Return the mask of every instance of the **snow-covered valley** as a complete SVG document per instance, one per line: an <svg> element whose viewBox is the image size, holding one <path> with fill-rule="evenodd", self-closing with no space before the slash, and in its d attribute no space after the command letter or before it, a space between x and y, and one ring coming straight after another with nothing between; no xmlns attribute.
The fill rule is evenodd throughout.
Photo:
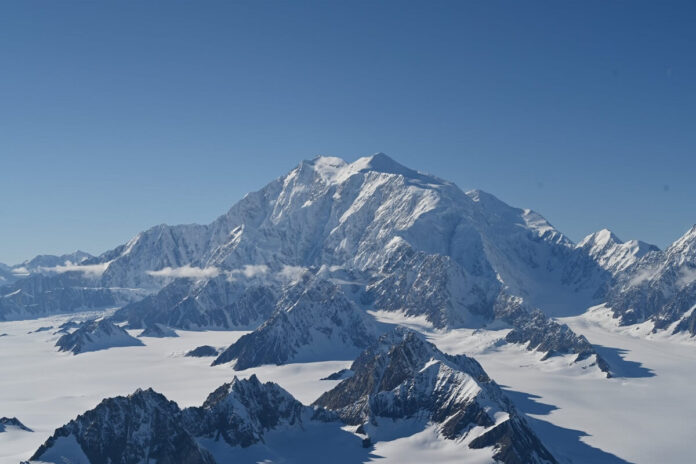
<svg viewBox="0 0 696 464"><path fill-rule="evenodd" d="M688 463L692 453L690 439L696 429L696 404L691 400L696 374L696 347L692 341L669 338L644 338L617 326L600 308L584 315L563 320L577 331L594 341L617 374L608 380L595 368L583 369L562 355L540 362L543 353L530 352L517 345L497 344L507 329L435 331L418 319L380 318L421 328L442 351L474 356L528 418L531 426L560 462L587 463ZM229 365L210 367L211 358L184 357L186 352L200 345L226 346L246 332L222 331L177 331L177 338L143 338L145 346L121 347L74 355L56 351L54 329L33 332L42 327L57 327L70 317L56 316L34 320L0 323L0 356L3 374L0 378L0 410L4 416L15 416L35 432L10 430L0 434L0 462L10 464L27 459L56 428L99 403L105 397L128 394L139 388L151 387L184 407L201 404L207 393L236 376L248 377L255 373L262 381L275 381L306 405L339 382L321 379L350 365L348 360L267 366L235 372ZM429 427L405 438L402 431L393 433L398 438L381 441L368 453L350 456L362 462L462 462L458 443L443 440ZM466 451L472 462L488 462L489 454ZM253 447L243 456L259 458L264 452Z"/></svg>

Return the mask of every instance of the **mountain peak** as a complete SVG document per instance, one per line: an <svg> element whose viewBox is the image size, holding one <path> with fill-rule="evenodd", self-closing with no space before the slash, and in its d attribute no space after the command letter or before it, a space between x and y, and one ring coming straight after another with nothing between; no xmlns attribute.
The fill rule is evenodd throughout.
<svg viewBox="0 0 696 464"><path fill-rule="evenodd" d="M585 237L578 245L578 247L582 247L591 244L591 246L598 246L602 247L612 243L617 244L621 244L624 242L611 231L607 228L603 228Z"/></svg>
<svg viewBox="0 0 696 464"><path fill-rule="evenodd" d="M424 181L430 183L442 183L445 182L433 176L430 176L404 166L385 154L380 152L373 155L359 158L350 164L341 158L321 155L316 157L309 161L304 161L299 167L308 166L321 177L323 181L330 184L339 183L358 173L371 172L399 175L412 180Z"/></svg>
<svg viewBox="0 0 696 464"><path fill-rule="evenodd" d="M696 254L696 225L693 225L689 230L672 244L667 251L671 254L682 254L689 255L693 256L692 253Z"/></svg>
<svg viewBox="0 0 696 464"><path fill-rule="evenodd" d="M405 166L399 163L392 158L383 153L379 152L371 156L360 158L351 164L357 171L372 171L390 174L397 174L408 178L419 179L427 178L430 179L435 179L431 176L427 176Z"/></svg>

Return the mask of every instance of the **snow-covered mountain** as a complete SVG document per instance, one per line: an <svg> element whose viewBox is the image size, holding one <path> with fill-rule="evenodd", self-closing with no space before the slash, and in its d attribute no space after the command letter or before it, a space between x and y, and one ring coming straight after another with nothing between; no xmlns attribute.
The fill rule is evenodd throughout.
<svg viewBox="0 0 696 464"><path fill-rule="evenodd" d="M379 440L381 426L397 421L416 418L424 426L429 423L436 423L439 431L445 438L462 440L471 448L495 447L495 460L504 463L556 463L555 459L542 444L511 403L475 360L464 355L452 356L443 353L417 333L407 329L397 328L384 335L357 358L351 366L352 375L318 398L314 404L336 412L348 424L359 425L358 431L366 435L370 441Z"/></svg>
<svg viewBox="0 0 696 464"><path fill-rule="evenodd" d="M17 276L12 272L12 268L4 263L0 263L0 287L11 283L15 281Z"/></svg>
<svg viewBox="0 0 696 464"><path fill-rule="evenodd" d="M69 270L71 267L78 266L89 260L95 258L91 254L78 250L74 252L58 256L54 255L38 255L33 258L11 267L14 272L20 274L26 274L44 272L59 272L63 270Z"/></svg>
<svg viewBox="0 0 696 464"><path fill-rule="evenodd" d="M194 436L215 440L222 440L230 446L247 447L262 440L264 433L280 426L302 426L303 416L314 415L312 411L275 383L261 383L255 375L246 380L240 380L235 377L233 381L223 385L210 394L202 406L189 408L184 411L184 422L187 428Z"/></svg>
<svg viewBox="0 0 696 464"><path fill-rule="evenodd" d="M48 273L67 272L94 257L88 253L78 250L74 252L60 256L52 255L38 255L31 259L12 266L6 264L0 263L0 287L12 283L21 278L36 273Z"/></svg>
<svg viewBox="0 0 696 464"><path fill-rule="evenodd" d="M694 226L664 251L651 251L638 260L617 277L616 281L608 293L607 304L624 325L649 321L654 323L655 330L671 328L674 332L685 331L692 335L696 334L695 318L693 309L696 304L696 226Z"/></svg>
<svg viewBox="0 0 696 464"><path fill-rule="evenodd" d="M603 281L603 270L535 212L510 207L489 194L478 191L466 193L447 181L408 169L382 154L348 163L338 158L320 157L302 163L287 174L241 200L225 214L209 225L157 226L137 235L127 243L96 258L87 258L69 269L97 278L101 286L158 290L178 276L201 279L243 271L246 266L265 266L276 271L288 267L343 269L351 272L367 287L366 298L376 305L413 314L422 312L437 326L476 324L492 319L492 306L501 288L527 299L530 304L552 314L578 311L596 300L596 292Z"/></svg>
<svg viewBox="0 0 696 464"><path fill-rule="evenodd" d="M58 273L36 273L17 280L13 283L0 288L0 320L17 320L35 318L53 314L74 312L89 309L104 308L120 306L143 297L145 293L140 289L114 288L103 287L92 279L84 277L80 272L71 271Z"/></svg>
<svg viewBox="0 0 696 464"><path fill-rule="evenodd" d="M599 266L615 275L626 269L648 253L660 251L658 247L638 240L631 240L627 242L621 241L614 233L607 229L603 229L584 238L577 246L585 251L596 261Z"/></svg>
<svg viewBox="0 0 696 464"><path fill-rule="evenodd" d="M413 314L425 314L436 326L477 325L493 318L492 307L501 288L525 298L533 306L553 315L577 312L599 300L597 293L610 275L535 212L510 207L488 194L478 191L465 193L449 182L409 170L382 154L348 163L336 158L319 157L302 163L290 173L245 198L209 226L159 226L141 234L126 245L99 258L109 263L102 278L115 283L116 269L126 269L133 276L120 280L118 284L132 283L163 266L191 266L199 272L234 272L249 266L323 268L348 271L365 288L364 303ZM136 258L140 255L156 255L159 259ZM168 272L154 273L165 281ZM141 263L123 267L121 261ZM177 275L174 267L168 274Z"/></svg>
<svg viewBox="0 0 696 464"><path fill-rule="evenodd" d="M114 320L127 321L130 328L142 328L157 324L189 330L212 329L252 329L257 327L270 316L279 298L281 284L270 277L266 280L258 279L233 279L228 275L219 275L208 279L198 280L178 278L158 292L124 307L115 313Z"/></svg>
<svg viewBox="0 0 696 464"><path fill-rule="evenodd" d="M133 337L122 328L116 325L108 319L102 319L98 320L91 320L83 322L77 329L60 337L56 343L60 351L69 351L76 355L85 352L94 351L116 347L133 346L138 346L143 344L141 341Z"/></svg>
<svg viewBox="0 0 696 464"><path fill-rule="evenodd" d="M323 279L314 277L304 277L302 281L290 288L279 302L273 315L262 325L252 332L243 336L218 356L212 364L217 365L235 360L234 369L240 370L265 364L282 364L293 361L297 362L333 359L352 359L357 353L375 340L379 333L374 319L347 298L343 291L336 285Z"/></svg>

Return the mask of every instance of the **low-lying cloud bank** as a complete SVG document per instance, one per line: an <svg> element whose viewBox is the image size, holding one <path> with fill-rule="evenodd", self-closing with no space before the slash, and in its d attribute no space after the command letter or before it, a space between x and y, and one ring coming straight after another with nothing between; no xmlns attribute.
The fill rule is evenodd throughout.
<svg viewBox="0 0 696 464"><path fill-rule="evenodd" d="M220 270L216 267L209 267L203 268L197 267L193 267L189 265L175 268L170 267L166 267L160 270L154 271L147 271L147 274L155 277L170 278L186 278L195 279L212 278L217 276L220 274Z"/></svg>
<svg viewBox="0 0 696 464"><path fill-rule="evenodd" d="M234 280L235 276L242 275L247 278L250 278L268 273L269 267L265 265L246 265L241 268L226 272L231 280Z"/></svg>
<svg viewBox="0 0 696 464"><path fill-rule="evenodd" d="M40 267L38 268L40 272L56 273L75 272L80 272L89 277L100 277L109 266L110 262L88 265L74 264L68 261L64 265L60 265L52 267Z"/></svg>
<svg viewBox="0 0 696 464"><path fill-rule="evenodd" d="M266 265L257 265L249 264L237 269L227 270L223 270L213 266L203 268L187 265L180 267L166 267L162 269L154 271L147 271L147 274L154 277L167 278L176 278L205 279L214 278L220 275L225 275L229 281L234 281L241 278L250 279L270 274L270 268ZM284 265L281 270L276 273L272 274L272 276L292 283L299 280L308 270L304 267Z"/></svg>

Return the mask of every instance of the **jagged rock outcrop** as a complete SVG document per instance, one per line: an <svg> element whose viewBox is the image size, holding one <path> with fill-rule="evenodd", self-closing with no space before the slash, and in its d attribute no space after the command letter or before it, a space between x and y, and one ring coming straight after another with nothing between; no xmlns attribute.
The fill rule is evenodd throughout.
<svg viewBox="0 0 696 464"><path fill-rule="evenodd" d="M610 366L596 351L586 337L576 334L565 324L561 324L549 318L540 311L529 308L521 298L508 295L502 293L496 302L495 313L497 318L510 324L513 328L505 337L506 342L526 345L528 350L534 350L546 353L543 359L560 354L576 354L575 363L593 358L591 365L595 365L609 377L611 376Z"/></svg>
<svg viewBox="0 0 696 464"><path fill-rule="evenodd" d="M16 429L27 432L34 432L30 428L26 427L20 420L15 417L0 417L0 433L7 431L9 429Z"/></svg>
<svg viewBox="0 0 696 464"><path fill-rule="evenodd" d="M146 327L137 337L150 337L159 338L174 337L178 337L177 333L172 329L161 324L155 323Z"/></svg>
<svg viewBox="0 0 696 464"><path fill-rule="evenodd" d="M59 338L56 344L60 351L69 351L76 355L84 352L102 350L116 347L135 346L144 345L141 341L136 338L131 336L127 331L107 319L93 320L83 322L80 327L71 333L67 333Z"/></svg>
<svg viewBox="0 0 696 464"><path fill-rule="evenodd" d="M315 404L333 411L349 424L360 425L359 430L369 435L384 420L394 420L418 417L426 422L438 424L440 433L446 438L464 440L472 448L495 446L495 460L506 463L556 463L555 459L542 444L500 389L487 375L476 361L463 355L453 356L443 353L417 333L407 329L397 328L380 337L379 341L359 355L349 369L355 373L318 398Z"/></svg>
<svg viewBox="0 0 696 464"><path fill-rule="evenodd" d="M203 345L187 352L184 356L191 357L217 357L219 353L218 349L209 345Z"/></svg>

